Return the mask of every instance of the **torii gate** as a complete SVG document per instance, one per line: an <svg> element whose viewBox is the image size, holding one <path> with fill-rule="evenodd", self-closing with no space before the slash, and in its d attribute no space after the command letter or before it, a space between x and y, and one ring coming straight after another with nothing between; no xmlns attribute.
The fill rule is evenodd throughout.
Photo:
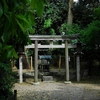
<svg viewBox="0 0 100 100"><path fill-rule="evenodd" d="M65 48L65 68L66 76L65 83L71 83L69 79L69 68L68 53L68 48L76 48L76 45L68 44L68 41L71 40L77 39L79 36L79 34L75 34L73 35L29 35L29 37L31 41L35 41L35 44L33 44L25 46L25 48L35 48L35 52L34 59L35 57L34 70L34 84L39 84L38 79L38 48ZM39 42L40 40L44 41L48 40L52 41L50 44L51 45L44 45L38 44L38 40ZM53 40L54 42L56 40L60 40L65 41L65 44L59 45L53 45ZM79 69L81 68L78 68L77 74L78 76L77 77L79 81L80 79L80 70ZM77 66L79 67L81 66Z"/></svg>

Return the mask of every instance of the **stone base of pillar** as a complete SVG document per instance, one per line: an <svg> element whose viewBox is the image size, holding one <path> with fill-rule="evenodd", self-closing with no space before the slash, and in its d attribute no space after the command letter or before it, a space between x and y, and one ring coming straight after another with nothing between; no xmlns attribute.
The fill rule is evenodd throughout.
<svg viewBox="0 0 100 100"><path fill-rule="evenodd" d="M65 84L71 84L71 81L64 81Z"/></svg>
<svg viewBox="0 0 100 100"><path fill-rule="evenodd" d="M39 85L41 83L37 82L34 82L31 84L35 85Z"/></svg>

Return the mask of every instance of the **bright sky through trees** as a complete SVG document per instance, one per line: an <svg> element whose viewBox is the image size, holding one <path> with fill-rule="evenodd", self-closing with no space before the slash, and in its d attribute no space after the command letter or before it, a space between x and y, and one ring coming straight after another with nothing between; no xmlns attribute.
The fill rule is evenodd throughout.
<svg viewBox="0 0 100 100"><path fill-rule="evenodd" d="M78 2L78 0L74 0L74 2Z"/></svg>

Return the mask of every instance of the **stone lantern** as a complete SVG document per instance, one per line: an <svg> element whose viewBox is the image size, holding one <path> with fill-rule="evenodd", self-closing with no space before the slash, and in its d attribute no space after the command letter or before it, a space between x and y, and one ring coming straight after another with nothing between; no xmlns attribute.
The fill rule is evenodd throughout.
<svg viewBox="0 0 100 100"><path fill-rule="evenodd" d="M24 45L18 45L17 50L18 48L17 53L18 51L18 55L23 55L25 53L24 50Z"/></svg>
<svg viewBox="0 0 100 100"><path fill-rule="evenodd" d="M79 42L75 43L76 45L76 49L74 53L74 54L78 55L82 54L81 49L82 51L82 42L78 41Z"/></svg>
<svg viewBox="0 0 100 100"><path fill-rule="evenodd" d="M76 46L76 49L74 53L76 56L76 69L77 81L78 83L80 80L80 55L84 53L81 52L82 46L82 44L79 40L76 44L75 42Z"/></svg>

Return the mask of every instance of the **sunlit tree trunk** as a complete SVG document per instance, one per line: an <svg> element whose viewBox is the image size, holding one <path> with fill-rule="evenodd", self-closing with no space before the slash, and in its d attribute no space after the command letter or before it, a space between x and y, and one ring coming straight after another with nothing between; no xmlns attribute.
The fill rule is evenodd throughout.
<svg viewBox="0 0 100 100"><path fill-rule="evenodd" d="M69 0L69 4L68 15L68 22L66 23L71 24L72 24L73 20L73 14L72 10L73 6L73 0Z"/></svg>

